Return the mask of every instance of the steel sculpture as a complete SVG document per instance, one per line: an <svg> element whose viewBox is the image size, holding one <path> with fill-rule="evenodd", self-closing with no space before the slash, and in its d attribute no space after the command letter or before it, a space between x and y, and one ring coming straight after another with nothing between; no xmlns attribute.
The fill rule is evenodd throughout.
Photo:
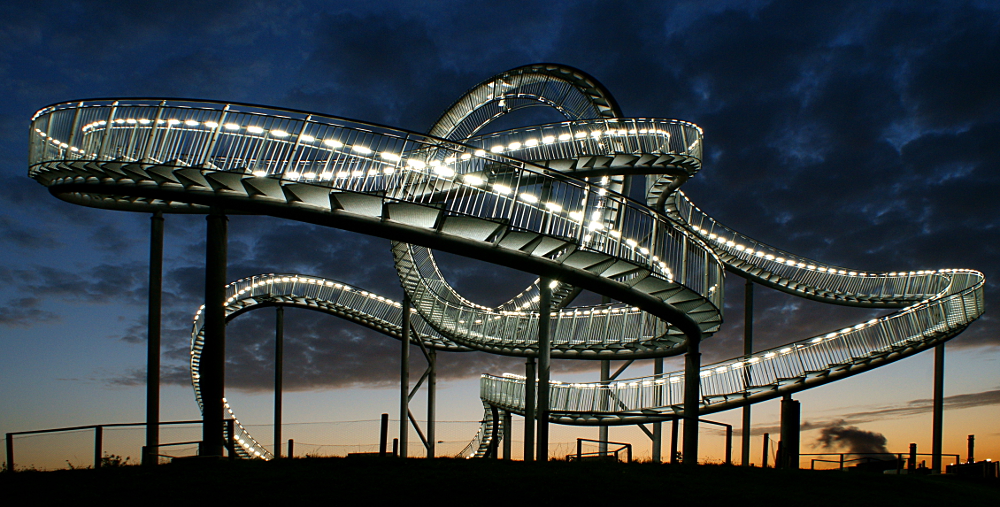
<svg viewBox="0 0 1000 507"><path fill-rule="evenodd" d="M723 226L696 207L678 188L701 168L702 130L691 123L675 120L624 118L610 93L589 75L567 66L540 64L513 69L484 81L457 100L425 134L307 112L221 102L148 99L91 100L56 104L39 110L32 119L28 174L65 201L93 207L143 212L208 214L223 235L225 213L268 215L369 234L391 240L397 273L414 310L412 339L441 350L477 350L528 358L621 359L656 358L688 352L687 371L615 382L572 384L553 382L538 394L552 421L570 424L628 424L691 416L747 405L847 377L933 347L958 334L983 313L983 275L977 271L953 269L874 273L825 264L773 248ZM697 359L698 344L721 326L724 269L775 290L831 304L900 311L850 327L702 368ZM229 284L225 294L208 295L217 316L207 326L224 335L222 306L229 318L256 304L290 304L311 307L349 318L391 335L400 335L400 304L330 280L300 275L263 275ZM540 279L506 303L490 308L469 301L448 284L435 263L431 247L537 274ZM483 375L481 397L488 408L483 428L467 452L482 454L495 447L496 422L527 411L524 377ZM514 110L541 105L560 111L567 121L481 134L492 121ZM202 399L205 314L199 310L192 338L192 377L199 404ZM633 175L646 176L645 203L625 197L626 179ZM606 296L616 303L568 307L582 288ZM239 425L240 452L250 457L270 457ZM539 349L539 324L551 342ZM551 305L547 318L538 311L544 299Z"/></svg>

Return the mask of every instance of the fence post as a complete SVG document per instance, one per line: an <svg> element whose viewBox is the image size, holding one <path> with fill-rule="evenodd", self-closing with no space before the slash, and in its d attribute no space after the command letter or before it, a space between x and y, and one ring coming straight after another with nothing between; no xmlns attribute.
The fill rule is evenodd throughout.
<svg viewBox="0 0 1000 507"><path fill-rule="evenodd" d="M726 428L726 465L732 465L732 448L733 428L731 425L727 425Z"/></svg>
<svg viewBox="0 0 1000 507"><path fill-rule="evenodd" d="M576 457L578 462L582 462L582 440L581 438L577 438L577 450Z"/></svg>
<svg viewBox="0 0 1000 507"><path fill-rule="evenodd" d="M379 457L385 457L387 450L388 427L389 423L389 414L383 413L381 416L380 432Z"/></svg>
<svg viewBox="0 0 1000 507"><path fill-rule="evenodd" d="M14 472L13 449L13 433L6 433L6 460L7 472Z"/></svg>
<svg viewBox="0 0 1000 507"><path fill-rule="evenodd" d="M99 426L95 426L95 438L94 455L95 459L94 464L94 468L97 469L101 467L102 461L103 439L103 426L97 425Z"/></svg>
<svg viewBox="0 0 1000 507"><path fill-rule="evenodd" d="M288 439L288 450L287 457L290 458L294 458L294 440L292 439Z"/></svg>
<svg viewBox="0 0 1000 507"><path fill-rule="evenodd" d="M763 438L763 449L762 464L762 468L768 468L769 448L769 433L764 433Z"/></svg>

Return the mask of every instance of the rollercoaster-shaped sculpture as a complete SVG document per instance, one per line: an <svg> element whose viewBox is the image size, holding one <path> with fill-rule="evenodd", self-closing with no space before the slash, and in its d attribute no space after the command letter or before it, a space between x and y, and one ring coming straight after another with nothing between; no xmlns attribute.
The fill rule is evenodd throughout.
<svg viewBox="0 0 1000 507"><path fill-rule="evenodd" d="M632 359L670 356L684 352L689 341L711 336L721 326L724 270L780 291L831 304L898 311L857 325L700 368L700 413L709 413L765 400L850 376L926 349L957 335L983 313L983 275L974 270L944 269L876 273L829 265L775 249L723 226L694 206L678 188L701 168L702 129L678 120L624 118L612 96L591 76L566 66L539 64L512 69L482 82L456 101L425 134L312 113L219 102L146 99L93 100L55 104L41 110L32 118L29 174L62 200L93 207L144 212L207 213L210 207L232 213L269 215L389 238L401 284L415 311L411 340L439 350L478 350L513 356L538 355L540 287L538 281L504 304L489 308L467 300L448 284L435 263L431 247L533 273L551 288L551 357L581 359ZM402 304L339 282L303 274L253 276L227 286L227 318L259 305L292 305L322 310L400 338ZM656 421L683 411L684 374L674 373L607 383L550 383L550 420L570 424L628 424ZM513 413L525 413L525 378L514 375L483 375L480 393L485 405ZM541 104L561 112L567 121L480 135L492 121L512 111ZM192 335L192 378L198 402L203 318L199 310ZM238 450L246 456L267 458L271 455L237 424ZM636 202L624 196L626 177L645 175L646 202ZM482 454L491 445L494 418L489 410L472 451ZM583 289L611 298L616 303L568 307Z"/></svg>

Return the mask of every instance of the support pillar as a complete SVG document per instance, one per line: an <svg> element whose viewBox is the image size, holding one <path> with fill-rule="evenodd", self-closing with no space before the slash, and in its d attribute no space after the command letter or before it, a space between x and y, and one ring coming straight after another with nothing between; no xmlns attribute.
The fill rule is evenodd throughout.
<svg viewBox="0 0 1000 507"><path fill-rule="evenodd" d="M225 335L226 330L225 309L227 274L227 217L220 208L212 208L207 218L207 231L206 244L204 346L200 363L201 389L203 404L203 433L199 456L222 456L225 439L223 422L224 417Z"/></svg>
<svg viewBox="0 0 1000 507"><path fill-rule="evenodd" d="M524 441L524 455L523 460L529 462L534 460L535 432L535 410L536 404L535 400L536 382L535 357L528 357L526 361L525 384L525 418Z"/></svg>
<svg viewBox="0 0 1000 507"><path fill-rule="evenodd" d="M403 294L401 326L402 327L400 369L400 410L399 433L399 457L407 458L409 421L409 359L410 337L410 300L408 295Z"/></svg>
<svg viewBox="0 0 1000 507"><path fill-rule="evenodd" d="M432 458L436 457L436 438L435 429L436 407L436 350L431 348L427 351L427 355L429 372L427 380L427 432L426 436L427 440L427 458Z"/></svg>
<svg viewBox="0 0 1000 507"><path fill-rule="evenodd" d="M932 458L931 473L936 474L940 474L942 469L942 451L943 417L944 378L945 344L941 343L935 347L934 364L933 405L932 436Z"/></svg>
<svg viewBox="0 0 1000 507"><path fill-rule="evenodd" d="M512 438L513 434L512 423L512 414L508 411L504 411L503 416L503 426L504 430L503 443L503 460L512 460Z"/></svg>
<svg viewBox="0 0 1000 507"><path fill-rule="evenodd" d="M657 463L662 462L662 422L653 422L652 455L652 462ZM654 361L654 373L655 379L659 380L662 376L663 370L663 358L656 358ZM665 387L661 384L655 384L657 391L657 404L662 405L663 401L660 395Z"/></svg>
<svg viewBox="0 0 1000 507"><path fill-rule="evenodd" d="M283 348L284 306L278 306L276 310L275 351L275 376L274 383L275 387L274 398L274 447L274 458L281 458L282 429L283 377Z"/></svg>
<svg viewBox="0 0 1000 507"><path fill-rule="evenodd" d="M750 356L753 352L753 283L749 278L746 279L744 297L744 356ZM748 402L742 409L741 462L743 466L747 467L751 465L750 453L751 443L750 439L751 435L751 406ZM744 369L744 390L748 389L751 379L751 366L747 365Z"/></svg>
<svg viewBox="0 0 1000 507"><path fill-rule="evenodd" d="M609 426L602 424L599 428L599 452L601 457L606 456L608 452ZM610 379L610 360L601 360L601 366L600 379L602 386L608 386ZM604 387L600 391L601 411L609 411L610 398L608 389Z"/></svg>
<svg viewBox="0 0 1000 507"><path fill-rule="evenodd" d="M388 413L381 414L380 427L380 438L379 457L385 457L387 452L389 417Z"/></svg>
<svg viewBox="0 0 1000 507"><path fill-rule="evenodd" d="M800 429L800 403L796 400L792 400L791 395L785 394L781 401L780 440L780 451L777 466L782 468L793 469L799 469Z"/></svg>
<svg viewBox="0 0 1000 507"><path fill-rule="evenodd" d="M163 252L164 220L161 212L157 211L151 216L150 250L148 296L147 337L146 432L146 454L141 457L143 465L154 465L158 463L159 447L160 369L161 335L162 268Z"/></svg>
<svg viewBox="0 0 1000 507"><path fill-rule="evenodd" d="M685 357L684 417L683 440L683 465L697 465L698 453L698 423L700 403L700 335L688 336L688 350Z"/></svg>
<svg viewBox="0 0 1000 507"><path fill-rule="evenodd" d="M676 417L671 420L671 439L670 454L669 463L674 464L678 464L677 453L678 455L678 420Z"/></svg>
<svg viewBox="0 0 1000 507"><path fill-rule="evenodd" d="M548 457L550 400L551 339L550 327L551 321L551 280L543 277L539 281L539 295L538 356L538 403L537 418L538 422L536 459L541 462L547 461Z"/></svg>

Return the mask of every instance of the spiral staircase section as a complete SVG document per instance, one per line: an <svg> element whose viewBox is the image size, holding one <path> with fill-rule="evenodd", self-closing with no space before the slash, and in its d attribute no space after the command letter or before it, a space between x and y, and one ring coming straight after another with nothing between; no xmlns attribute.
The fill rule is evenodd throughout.
<svg viewBox="0 0 1000 507"><path fill-rule="evenodd" d="M296 274L260 274L235 281L226 286L226 304L225 313L227 322L243 313L264 307L282 306L308 309L336 316L398 339L402 339L402 303L342 282L323 278ZM200 381L200 364L204 341L204 305L195 313L190 342L190 373L198 407L203 408ZM411 342L421 344L425 347L445 351L468 351L472 349L456 344L437 333L411 309ZM271 459L273 454L258 443L237 418L229 400L224 400L224 409L235 419L234 431L237 453L244 457Z"/></svg>

